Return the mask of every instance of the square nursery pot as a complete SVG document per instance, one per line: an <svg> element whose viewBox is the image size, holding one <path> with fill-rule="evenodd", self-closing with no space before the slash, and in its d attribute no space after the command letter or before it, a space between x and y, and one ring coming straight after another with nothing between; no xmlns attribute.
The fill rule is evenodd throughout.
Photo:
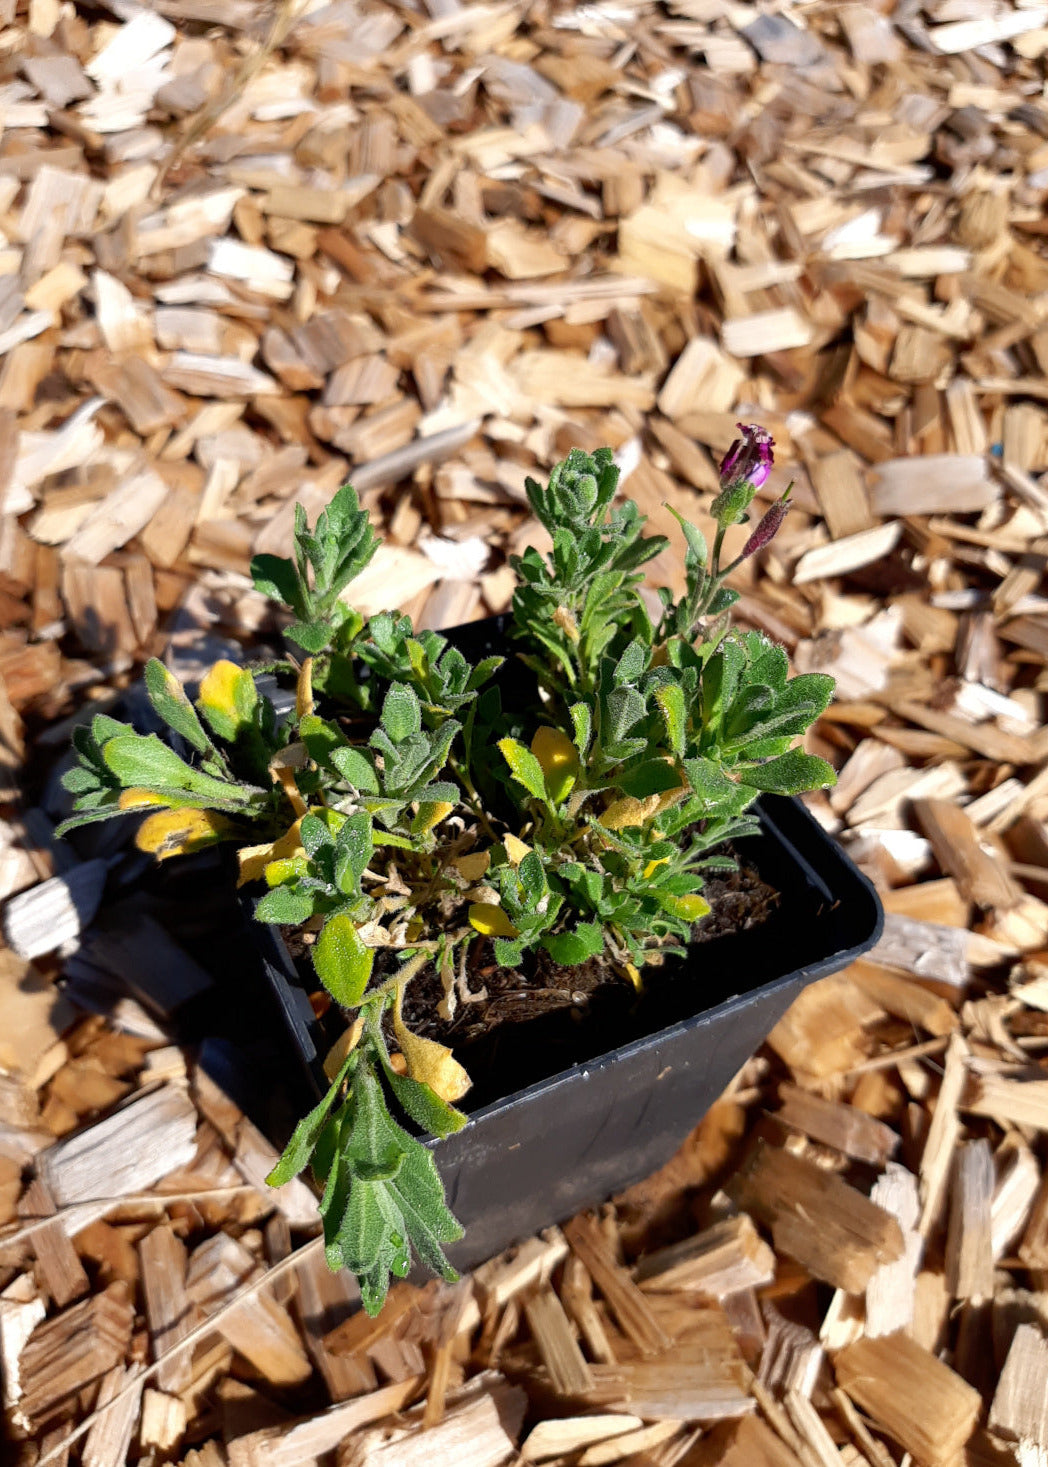
<svg viewBox="0 0 1048 1467"><path fill-rule="evenodd" d="M757 807L762 832L735 847L741 866L753 869L780 894L770 914L760 925L701 942L650 978L643 998L627 1004L620 993L602 1007L600 991L583 1022L571 1009L515 1027L520 1039L490 1067L499 1077L497 1087L479 1085L462 1104L470 1118L463 1130L436 1145L435 1156L452 1210L466 1229L465 1238L447 1251L458 1268L469 1268L543 1227L559 1222L642 1179L667 1161L806 985L845 967L876 944L884 917L875 889L797 799L764 796ZM278 929L251 922L267 980L309 1086L319 1095L326 1087L320 1062L332 1040L322 1032ZM472 659L505 648L501 617L450 632L450 638Z"/></svg>

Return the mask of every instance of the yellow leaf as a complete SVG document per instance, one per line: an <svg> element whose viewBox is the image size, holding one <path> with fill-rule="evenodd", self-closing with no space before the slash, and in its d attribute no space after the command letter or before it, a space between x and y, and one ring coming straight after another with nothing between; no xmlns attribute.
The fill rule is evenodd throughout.
<svg viewBox="0 0 1048 1467"><path fill-rule="evenodd" d="M314 706L312 688L312 679L313 661L312 657L307 657L303 663L299 672L296 689L296 721L300 721L313 713Z"/></svg>
<svg viewBox="0 0 1048 1467"><path fill-rule="evenodd" d="M252 881L263 879L267 867L272 861L305 854L300 837L300 820L296 820L286 833L271 843L242 848L237 852L239 865L238 888Z"/></svg>
<svg viewBox="0 0 1048 1467"><path fill-rule="evenodd" d="M425 801L420 803L418 812L412 821L411 829L414 834L420 834L430 831L453 811L454 803L446 801Z"/></svg>
<svg viewBox="0 0 1048 1467"><path fill-rule="evenodd" d="M676 895L665 895L660 898L664 910L670 914L690 922L696 922L709 913L711 909L709 903L701 896L697 894Z"/></svg>
<svg viewBox="0 0 1048 1467"><path fill-rule="evenodd" d="M520 935L518 930L501 907L493 903L475 903L470 906L468 916L470 924L482 935L494 937L514 938Z"/></svg>
<svg viewBox="0 0 1048 1467"><path fill-rule="evenodd" d="M531 744L531 750L542 768L550 798L555 804L559 804L567 797L574 785L580 768L579 757L575 744L562 731L549 727L541 727L536 731Z"/></svg>
<svg viewBox="0 0 1048 1467"><path fill-rule="evenodd" d="M409 1077L429 1086L440 1099L452 1103L462 1098L471 1087L471 1080L465 1068L455 1060L450 1049L434 1041L414 1034L407 1028L402 1015L403 984L398 984L396 991L393 1024L395 1034L407 1064Z"/></svg>
<svg viewBox="0 0 1048 1467"><path fill-rule="evenodd" d="M490 863L490 851L478 851L458 856L453 860L452 864L460 875L468 882L472 883L480 880L487 871Z"/></svg>
<svg viewBox="0 0 1048 1467"><path fill-rule="evenodd" d="M650 878L661 864L666 864L669 858L667 857L650 861L646 866L643 873L644 879Z"/></svg>
<svg viewBox="0 0 1048 1467"><path fill-rule="evenodd" d="M268 887L273 888L291 879L305 876L308 871L308 863L304 855L280 858L267 864L264 871L264 878Z"/></svg>
<svg viewBox="0 0 1048 1467"><path fill-rule="evenodd" d="M218 842L233 828L230 821L215 812L195 809L165 810L147 818L137 833L136 844L139 849L154 854L159 861L177 855L188 854Z"/></svg>
<svg viewBox="0 0 1048 1467"><path fill-rule="evenodd" d="M631 796L626 796L612 802L599 818L599 823L609 830L615 830L644 825L657 813L660 796L652 795L642 800Z"/></svg>
<svg viewBox="0 0 1048 1467"><path fill-rule="evenodd" d="M333 1082L348 1056L356 1047L362 1035L364 1027L364 1018L362 1014L343 1033L333 1046L323 1061L324 1073L329 1082Z"/></svg>
<svg viewBox="0 0 1048 1467"><path fill-rule="evenodd" d="M531 847L514 835L508 833L503 842L510 863L515 869L520 863L531 851Z"/></svg>
<svg viewBox="0 0 1048 1467"><path fill-rule="evenodd" d="M658 803L655 809L655 815L659 814L679 803L682 798L688 793L688 786L682 785L659 794L657 798Z"/></svg>
<svg viewBox="0 0 1048 1467"><path fill-rule="evenodd" d="M638 994L643 992L643 981L640 972L632 962L627 961L624 965L624 970L626 975Z"/></svg>
<svg viewBox="0 0 1048 1467"><path fill-rule="evenodd" d="M155 806L167 807L168 801L164 797L150 790L139 787L133 787L123 790L119 796L118 805L121 810L130 810Z"/></svg>

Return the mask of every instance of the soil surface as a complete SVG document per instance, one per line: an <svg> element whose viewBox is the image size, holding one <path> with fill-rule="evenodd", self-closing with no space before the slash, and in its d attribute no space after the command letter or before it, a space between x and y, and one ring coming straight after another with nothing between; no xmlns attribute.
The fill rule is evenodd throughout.
<svg viewBox="0 0 1048 1467"><path fill-rule="evenodd" d="M634 1029L638 1012L674 983L695 976L686 959L668 957L664 964L645 966L641 994L603 958L570 968L557 966L545 951L528 953L519 969L497 966L491 939L479 938L470 946L467 979L470 1002L459 1001L450 1021L437 1013L445 992L433 966L422 971L407 987L402 1012L411 1031L450 1046L475 1083L463 1107L468 1110L534 1079L612 1048ZM779 894L752 867L708 877L702 892L712 907L709 914L694 925L691 946L761 928L779 912ZM334 1044L346 1024L343 1015L318 986L309 951L299 930L287 930L283 933L303 987L309 992L327 1044ZM377 953L375 978L394 972L396 955Z"/></svg>

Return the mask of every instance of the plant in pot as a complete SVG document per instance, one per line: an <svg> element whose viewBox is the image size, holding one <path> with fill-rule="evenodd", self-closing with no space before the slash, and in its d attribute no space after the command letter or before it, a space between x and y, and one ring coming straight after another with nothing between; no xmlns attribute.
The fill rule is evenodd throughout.
<svg viewBox="0 0 1048 1467"><path fill-rule="evenodd" d="M614 504L618 475L610 450L570 453L543 485L527 480L529 503L553 541L548 556L531 547L512 562L517 575L505 653L472 660L450 641L390 611L366 619L351 608L351 585L378 545L352 487L341 488L311 531L299 506L291 558L256 557L255 584L291 612L288 661L255 670L220 661L202 678L195 703L158 660L144 670L149 699L170 736L145 735L102 714L73 734L78 761L65 778L76 811L63 829L129 812L144 815L136 843L162 859L219 842L235 843L242 886L264 888L254 916L289 933L340 1031L324 1057L325 1093L296 1129L270 1179L276 1185L309 1167L318 1186L329 1265L356 1273L367 1310L378 1312L392 1276L406 1275L414 1253L439 1275L455 1277L444 1248L461 1236L425 1138L447 1138L465 1127L470 1076L448 1042L464 1010L492 990L511 994L539 986L577 1000L579 989L613 985L626 1005L672 981L711 910L704 889L730 881L735 854L762 830L754 805L763 794L792 795L834 783L829 764L793 746L831 700L833 679L820 674L789 677L785 651L762 635L731 628L728 574L771 539L787 514L789 492L770 506L726 565L723 546L771 469L771 441L761 429L746 426L722 464L713 545L682 519L687 584L680 598L663 589L654 615L640 592L643 565L664 548L631 501ZM281 719L257 683L261 670L295 677L295 708ZM704 1011L701 964L688 974L691 1014ZM504 1127L487 1151L520 1145ZM539 1084L546 1108L573 1103ZM488 1165L476 1130L477 1166ZM764 1034L743 1035L748 1053ZM490 1233L484 1247L510 1240Z"/></svg>

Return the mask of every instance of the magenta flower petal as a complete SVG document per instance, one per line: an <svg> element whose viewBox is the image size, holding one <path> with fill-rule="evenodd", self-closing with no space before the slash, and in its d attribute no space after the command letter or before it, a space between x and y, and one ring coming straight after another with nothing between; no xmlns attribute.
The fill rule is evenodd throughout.
<svg viewBox="0 0 1048 1467"><path fill-rule="evenodd" d="M725 456L720 467L721 486L725 488L739 482L747 482L755 489L759 489L769 477L773 464L773 441L769 432L759 426L737 423L741 438L735 440Z"/></svg>

